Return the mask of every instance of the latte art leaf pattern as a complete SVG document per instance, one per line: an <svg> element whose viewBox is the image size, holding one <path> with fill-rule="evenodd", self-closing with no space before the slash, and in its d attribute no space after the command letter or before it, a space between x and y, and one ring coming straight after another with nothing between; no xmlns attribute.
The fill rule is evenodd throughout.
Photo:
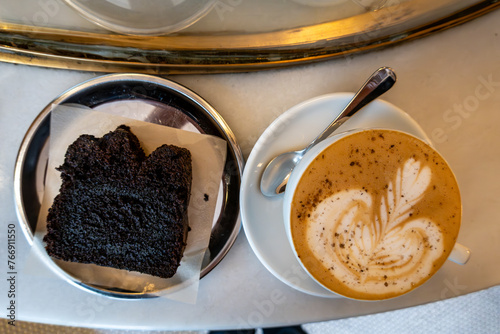
<svg viewBox="0 0 500 334"><path fill-rule="evenodd" d="M332 271L345 284L358 291L378 291L384 293L409 289L427 276L432 270L433 262L441 256L444 248L442 232L434 221L427 217L414 217L413 207L421 200L431 181L431 169L410 158L398 169L394 179L388 183L383 196L373 196L364 189L351 189L335 193L321 201L311 212L308 220L307 241L310 248L317 258L321 259L325 269Z"/></svg>

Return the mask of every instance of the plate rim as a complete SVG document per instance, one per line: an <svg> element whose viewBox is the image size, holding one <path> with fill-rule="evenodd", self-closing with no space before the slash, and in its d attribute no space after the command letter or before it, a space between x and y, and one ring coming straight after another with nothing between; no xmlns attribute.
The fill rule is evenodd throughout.
<svg viewBox="0 0 500 334"><path fill-rule="evenodd" d="M234 134L220 114L202 97L190 89L178 83L171 80L151 75L134 73L121 73L119 74L108 74L88 79L71 87L60 94L47 104L35 118L27 130L19 147L14 166L14 175L13 184L16 215L21 226L22 232L30 247L34 246L34 233L29 225L29 220L24 205L22 183L23 171L26 163L28 150L32 144L34 137L43 125L50 117L52 106L63 104L74 95L97 86L105 84L124 82L133 82L153 84L181 95L185 99L197 105L214 124L218 133L226 142L228 146L228 153L234 156L237 172L236 176L240 183L236 185L235 194L237 194L234 225L224 245L219 252L206 266L201 268L200 279L205 276L218 265L227 254L233 245L241 229L241 218L239 204L239 195L241 188L241 181L245 163L241 149ZM154 294L129 292L123 293L110 290L97 288L92 285L76 281L75 278L62 270L58 270L57 274L62 275L65 280L88 291L117 298L147 298L161 296L161 290ZM226 191L225 197L230 196ZM50 133L46 138L50 138ZM225 166L228 160L227 156Z"/></svg>
<svg viewBox="0 0 500 334"><path fill-rule="evenodd" d="M190 16L176 23L167 25L152 27L154 28L132 28L123 24L114 23L110 20L105 19L103 14L98 14L94 11L87 8L77 0L63 0L68 6L90 22L111 31L121 34L143 36L151 36L168 34L173 33L186 28L195 23L209 13L216 4L216 0L206 0L206 2L202 7L202 8Z"/></svg>

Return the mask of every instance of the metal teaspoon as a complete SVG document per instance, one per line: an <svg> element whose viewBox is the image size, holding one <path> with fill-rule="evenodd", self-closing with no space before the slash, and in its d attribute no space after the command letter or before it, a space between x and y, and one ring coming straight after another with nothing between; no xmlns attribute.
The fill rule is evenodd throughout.
<svg viewBox="0 0 500 334"><path fill-rule="evenodd" d="M396 76L393 70L388 67L381 67L371 75L339 115L331 122L329 126L306 147L302 150L286 152L279 155L270 161L266 167L261 178L260 188L264 195L269 197L276 196L284 192L289 178L294 168L302 158L307 151L315 145L328 137L349 118L355 113L363 107L389 90L396 81Z"/></svg>

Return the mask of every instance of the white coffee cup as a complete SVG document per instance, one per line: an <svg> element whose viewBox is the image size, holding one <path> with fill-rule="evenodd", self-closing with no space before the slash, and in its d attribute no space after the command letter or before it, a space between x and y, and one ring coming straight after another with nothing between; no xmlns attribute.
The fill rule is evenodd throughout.
<svg viewBox="0 0 500 334"><path fill-rule="evenodd" d="M309 260L304 260L304 258L309 259L303 254L327 254L323 253L323 249L326 249L325 252L330 252L330 246L309 246L307 247L315 250L305 252L301 251L303 247L298 245L294 238L292 230L292 207L293 205L297 206L297 203L293 204L295 194L299 183L303 178L306 172L309 172L312 164L314 160L325 154L328 150L327 149L333 146L337 143L343 138L349 137L348 140L356 134L360 137L361 133L366 134L371 131L381 131L385 133L384 131L390 131L386 133L394 133L394 136L404 136L401 138L409 138L409 140L415 140L425 148L434 151L436 155L442 158L435 150L432 146L420 139L410 134L399 131L387 129L355 129L334 135L320 143L314 147L305 155L301 161L296 167L293 172L288 182L286 190L284 196L284 207L283 205L284 215L285 228L287 235L288 239L296 257L299 262L308 274L315 280L320 284L329 290L333 292L349 298L359 299L364 300L375 300L391 298L398 295L404 294L414 289L413 288L405 289L401 289L405 292L400 294L394 293L388 295L380 294L381 297L379 298L375 296L368 296L371 292L357 294L355 293L351 295L340 290L336 288L336 285L328 281L328 274L322 274L318 275L318 264L316 260L317 257L321 257L324 255L314 257L315 256L310 256L313 258L312 262ZM455 239L453 239L453 243L454 243L452 251L446 250L448 254L447 259L460 264L465 264L468 260L470 256L470 250L466 247L458 243L454 242ZM321 211L321 214L328 214L330 218L333 211L335 216L335 209L334 209L326 204L322 204L322 209L327 211ZM424 278L421 283L415 284L417 286L421 285L431 276L435 274L442 265L443 261L442 260L439 264L437 269L432 269L428 277ZM330 262L325 259L323 259L325 264L326 262L333 267L339 265L335 261ZM345 197L350 191L334 193L335 196L340 196L339 194ZM308 224L316 224L314 218L307 218ZM314 208L313 211L308 211L317 214L319 209ZM450 168L448 172L455 180L455 178ZM306 234L304 231L304 235L301 236L301 244L304 239ZM321 242L325 243L325 239L318 239L318 243ZM418 257L410 254L408 258L414 258ZM416 219L412 217L412 224L415 224ZM430 193L430 189L424 189L426 193ZM460 209L458 214L461 216L461 202L460 205ZM329 236L329 242L335 244ZM327 226L326 223L321 223L321 226ZM365 193L362 198L365 199L367 195ZM311 231L314 228L308 228L307 231ZM309 236L314 232L307 232ZM377 270L381 271L379 267L375 266ZM334 281L339 282L338 278L335 278ZM399 283L395 280L391 284ZM309 240L314 240L315 237L311 237ZM394 230L402 230L404 229L397 227L399 228ZM405 164L401 169L405 170ZM419 232L422 228L417 226L417 229L420 228ZM347 272L352 270L350 269L346 269ZM454 201L459 203L459 199ZM435 247L433 252L437 252ZM321 269L326 271L326 267ZM355 200L361 200L361 197ZM442 159L447 166L448 166L446 162ZM398 254L398 256L403 257L402 255ZM432 264L429 262L428 267ZM331 272L336 273L332 269ZM369 280L373 280L372 276ZM322 231L317 231L318 234ZM458 235L458 230L455 234ZM458 195L459 197L459 192L457 189ZM437 227L436 231L440 229ZM300 237L295 236L296 239ZM314 243L310 241L311 245ZM435 263L434 261L433 265L436 266ZM426 261L425 258L422 262ZM407 164L411 164L408 161ZM305 219L303 216L301 219ZM417 221L421 223L421 220ZM354 228L352 231L356 231ZM326 230L325 233L329 233ZM390 232L394 234L396 232ZM337 269L338 272L341 269ZM368 286L366 289L370 289ZM461 217L458 218L460 221ZM294 233L297 234L302 234L300 233ZM344 203L349 203L348 201ZM349 256L346 257L349 259ZM378 286L378 283L375 284ZM390 276L389 274L386 276Z"/></svg>

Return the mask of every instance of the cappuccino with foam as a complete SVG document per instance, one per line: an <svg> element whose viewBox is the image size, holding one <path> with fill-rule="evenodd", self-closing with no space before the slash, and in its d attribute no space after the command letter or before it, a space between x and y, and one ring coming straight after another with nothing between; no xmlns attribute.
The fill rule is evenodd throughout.
<svg viewBox="0 0 500 334"><path fill-rule="evenodd" d="M320 283L330 290L353 299L377 300L395 297L408 292L425 282L443 265L453 248L458 235L461 219L461 201L458 186L453 173L444 159L432 148L420 140L403 132L388 130L366 130L347 135L336 141L319 153L302 174L293 193L290 212L290 231L294 249L306 270Z"/></svg>

